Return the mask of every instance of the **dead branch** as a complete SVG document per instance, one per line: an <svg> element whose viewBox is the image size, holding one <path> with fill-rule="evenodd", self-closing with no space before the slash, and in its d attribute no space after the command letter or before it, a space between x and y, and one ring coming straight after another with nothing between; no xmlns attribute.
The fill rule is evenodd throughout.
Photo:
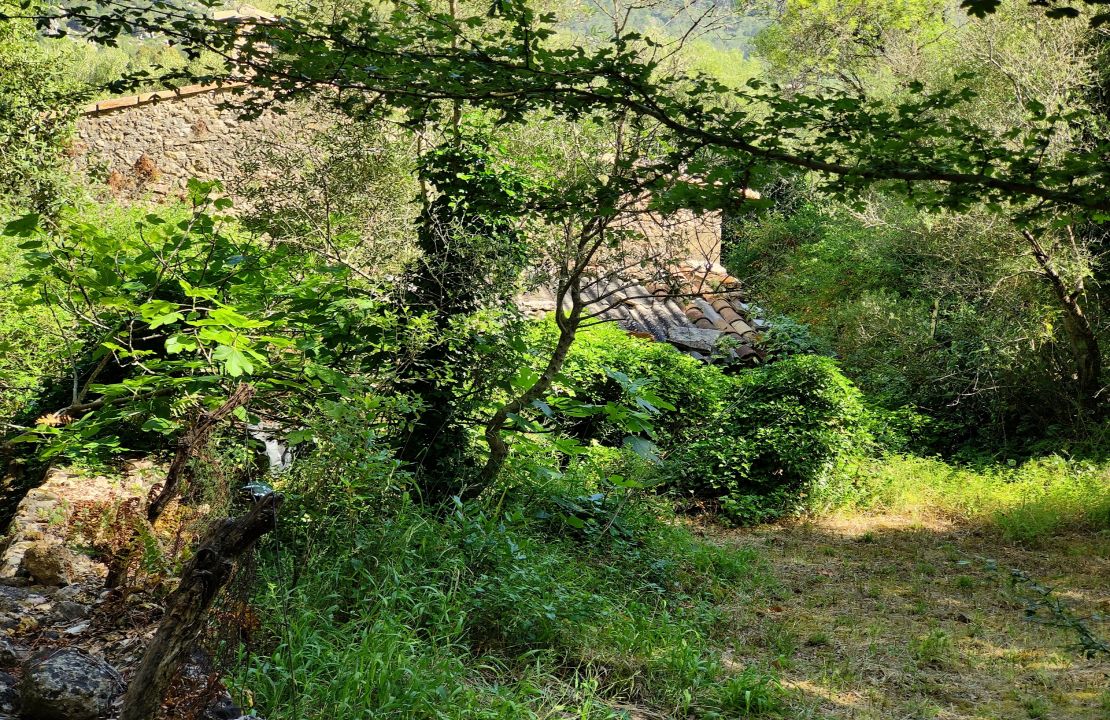
<svg viewBox="0 0 1110 720"><path fill-rule="evenodd" d="M154 523L176 494L182 474L187 470L189 461L195 452L203 446L218 423L239 407L247 404L254 395L254 387L242 382L221 406L213 411L201 414L179 441L177 450L167 472L161 492L151 503L147 511L148 522Z"/></svg>

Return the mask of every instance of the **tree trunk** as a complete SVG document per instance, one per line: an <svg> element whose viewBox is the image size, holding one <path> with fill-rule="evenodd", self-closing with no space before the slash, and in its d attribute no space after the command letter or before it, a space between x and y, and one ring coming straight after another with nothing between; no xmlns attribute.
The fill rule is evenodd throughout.
<svg viewBox="0 0 1110 720"><path fill-rule="evenodd" d="M238 518L226 518L218 522L207 536L183 571L179 586L168 598L165 614L125 694L119 720L153 720L156 716L167 689L195 644L207 620L207 613L218 593L231 578L237 558L248 551L260 537L274 528L281 497L271 493L259 500L247 514Z"/></svg>
<svg viewBox="0 0 1110 720"><path fill-rule="evenodd" d="M1064 314L1063 326L1075 365L1079 406L1083 412L1091 416L1098 413L1101 385L1102 357L1098 339L1079 301L1084 292L1083 281L1078 282L1073 290L1069 290L1053 264L1052 259L1034 235L1028 231L1022 231L1030 245L1035 258L1059 303Z"/></svg>
<svg viewBox="0 0 1110 720"><path fill-rule="evenodd" d="M537 381L529 388L498 409L486 424L484 434L490 449L486 462L479 474L477 483L467 487L461 495L464 500L476 497L495 480L508 456L509 448L502 435L503 428L510 415L518 413L543 396L550 390L556 377L560 372L575 338L581 319L582 308L576 291L571 291L573 307L568 316L559 323L560 329L559 337L545 368ZM555 312L560 313L562 308L557 308Z"/></svg>
<svg viewBox="0 0 1110 720"><path fill-rule="evenodd" d="M196 450L204 444L218 423L239 407L248 404L254 393L254 388L250 384L241 383L221 406L212 412L202 413L192 424L179 442L177 450L168 470L160 493L150 504L147 510L147 520L153 524L176 494L181 476L187 468L189 461Z"/></svg>

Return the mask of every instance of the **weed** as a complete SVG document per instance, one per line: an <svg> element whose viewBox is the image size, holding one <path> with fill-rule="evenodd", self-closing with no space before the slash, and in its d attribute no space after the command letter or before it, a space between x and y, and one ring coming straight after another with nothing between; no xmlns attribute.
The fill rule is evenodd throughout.
<svg viewBox="0 0 1110 720"><path fill-rule="evenodd" d="M830 638L828 634L824 632L818 631L809 636L806 641L806 645L812 647L822 647L830 644Z"/></svg>
<svg viewBox="0 0 1110 720"><path fill-rule="evenodd" d="M975 587L975 583L974 579L966 575L959 575L953 579L952 584L956 589L967 592L971 590Z"/></svg>
<svg viewBox="0 0 1110 720"><path fill-rule="evenodd" d="M934 704L925 699L915 698L906 704L905 709L906 717L916 720L932 720L940 714L939 708Z"/></svg>
<svg viewBox="0 0 1110 720"><path fill-rule="evenodd" d="M1010 573L1012 585L1028 590L1032 596L1026 603L1025 612L1027 619L1072 630L1078 636L1074 646L1086 656L1092 658L1100 655L1110 655L1110 643L1095 634L1084 618L1077 617L1063 600L1054 595L1054 590L1039 583L1022 570L1011 567Z"/></svg>
<svg viewBox="0 0 1110 720"><path fill-rule="evenodd" d="M943 630L936 629L914 639L910 645L911 656L919 668L928 667L942 667L951 659L953 652L953 644L951 636Z"/></svg>
<svg viewBox="0 0 1110 720"><path fill-rule="evenodd" d="M784 658L790 658L797 652L798 640L796 632L785 624L778 622L769 622L764 633L765 646L777 656Z"/></svg>
<svg viewBox="0 0 1110 720"><path fill-rule="evenodd" d="M783 706L784 692L781 684L775 675L755 667L747 667L741 673L711 687L701 708L701 717L708 719L741 718L762 715L778 711Z"/></svg>
<svg viewBox="0 0 1110 720"><path fill-rule="evenodd" d="M1039 696L1031 696L1023 699L1022 704L1030 720L1043 720L1049 716L1050 704L1043 698Z"/></svg>

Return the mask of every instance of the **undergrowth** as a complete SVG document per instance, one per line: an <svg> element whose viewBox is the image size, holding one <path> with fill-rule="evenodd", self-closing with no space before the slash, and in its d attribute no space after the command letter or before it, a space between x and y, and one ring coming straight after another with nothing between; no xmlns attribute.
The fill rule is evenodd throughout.
<svg viewBox="0 0 1110 720"><path fill-rule="evenodd" d="M706 544L675 524L667 507L651 497L593 479L596 461L579 460L557 480L530 481L521 473L489 504L458 504L447 513L435 514L408 501L403 475L392 471L385 456L366 474L392 478L392 485L371 492L350 476L320 494L319 485L286 479L285 530L261 552L255 602L263 626L252 647L240 646L235 682L266 718L428 718L627 717L627 706L647 706L671 716L737 717L772 712L782 691L775 676L753 669L741 674L726 670L715 642L725 598L770 582L759 556ZM584 506L592 509L583 521L562 509ZM300 472L302 479L325 470L318 460Z"/></svg>

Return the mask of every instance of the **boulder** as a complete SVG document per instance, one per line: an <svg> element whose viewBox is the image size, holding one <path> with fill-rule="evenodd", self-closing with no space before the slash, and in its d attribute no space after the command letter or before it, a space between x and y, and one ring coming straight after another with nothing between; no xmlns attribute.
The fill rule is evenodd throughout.
<svg viewBox="0 0 1110 720"><path fill-rule="evenodd" d="M0 672L0 718L9 716L13 717L19 712L20 701L18 691L18 681L13 675L4 672Z"/></svg>
<svg viewBox="0 0 1110 720"><path fill-rule="evenodd" d="M21 688L23 716L31 720L94 720L108 715L114 698L122 691L122 683L117 672L105 662L77 648L44 649L31 656L24 664L24 672Z"/></svg>
<svg viewBox="0 0 1110 720"><path fill-rule="evenodd" d="M71 581L72 561L70 552L60 543L47 541L40 541L27 548L22 560L22 569L38 584L49 586L61 586L68 585Z"/></svg>

